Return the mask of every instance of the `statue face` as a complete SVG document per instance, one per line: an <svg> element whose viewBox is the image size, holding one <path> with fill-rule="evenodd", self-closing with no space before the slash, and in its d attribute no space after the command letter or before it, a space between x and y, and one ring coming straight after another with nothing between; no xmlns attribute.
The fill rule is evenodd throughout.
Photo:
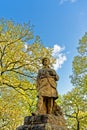
<svg viewBox="0 0 87 130"><path fill-rule="evenodd" d="M49 59L45 58L43 62L44 67L45 66L48 66L49 64Z"/></svg>

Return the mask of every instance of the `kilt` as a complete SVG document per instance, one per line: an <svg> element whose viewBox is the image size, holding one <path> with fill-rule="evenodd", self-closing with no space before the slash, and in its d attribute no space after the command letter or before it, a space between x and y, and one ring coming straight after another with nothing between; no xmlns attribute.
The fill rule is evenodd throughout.
<svg viewBox="0 0 87 130"><path fill-rule="evenodd" d="M47 78L38 79L37 84L37 86L38 96L49 97L51 97L57 99L58 98L58 94L56 88L57 84L55 80L54 79L54 78L49 77Z"/></svg>

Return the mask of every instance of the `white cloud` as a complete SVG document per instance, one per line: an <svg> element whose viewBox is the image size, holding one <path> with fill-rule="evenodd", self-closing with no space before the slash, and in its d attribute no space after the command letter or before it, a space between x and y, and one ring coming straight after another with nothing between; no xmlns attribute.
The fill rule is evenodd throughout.
<svg viewBox="0 0 87 130"><path fill-rule="evenodd" d="M55 44L53 50L53 55L55 55L59 53L65 49L65 47L60 47L59 45Z"/></svg>
<svg viewBox="0 0 87 130"><path fill-rule="evenodd" d="M62 67L62 65L67 59L65 55L65 54L62 53L62 51L66 48L64 47L60 47L59 45L55 44L53 50L53 54L52 54L55 58L56 56L56 62L57 63L53 64L54 69L56 70Z"/></svg>
<svg viewBox="0 0 87 130"><path fill-rule="evenodd" d="M62 65L67 59L65 54L61 52L63 52L65 48L66 47L62 47L57 44L55 44L53 48L52 56L56 58L56 60L55 64L53 64L54 69L56 70L62 67ZM28 46L28 44L26 42L24 45L25 52L27 50ZM29 54L32 54L32 52L29 52ZM50 49L48 47L45 48ZM26 62L29 63L29 61Z"/></svg>
<svg viewBox="0 0 87 130"><path fill-rule="evenodd" d="M74 3L78 1L76 0L60 0L60 4L63 4L65 2L69 2Z"/></svg>
<svg viewBox="0 0 87 130"><path fill-rule="evenodd" d="M27 50L28 46L27 44L24 44L25 49Z"/></svg>

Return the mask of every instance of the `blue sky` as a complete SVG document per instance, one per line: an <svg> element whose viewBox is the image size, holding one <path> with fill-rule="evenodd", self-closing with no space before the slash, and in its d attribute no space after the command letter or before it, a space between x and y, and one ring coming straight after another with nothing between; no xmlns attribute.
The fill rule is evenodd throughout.
<svg viewBox="0 0 87 130"><path fill-rule="evenodd" d="M69 75L73 74L72 73L72 61L74 56L77 55L77 51L76 48L78 44L79 39L87 32L87 0L0 0L0 18L4 17L4 18L8 20L11 19L15 21L17 23L22 23L30 21L34 26L34 34L36 35L40 35L41 39L43 43L46 47L54 47L54 45L58 45L58 47L63 48L64 48L60 53L60 54L63 53L63 56L66 56L67 60L63 62L62 66L57 71L60 77L60 79L58 83L58 90L60 94L62 94L66 93L72 89L73 87L71 83L70 82Z"/></svg>

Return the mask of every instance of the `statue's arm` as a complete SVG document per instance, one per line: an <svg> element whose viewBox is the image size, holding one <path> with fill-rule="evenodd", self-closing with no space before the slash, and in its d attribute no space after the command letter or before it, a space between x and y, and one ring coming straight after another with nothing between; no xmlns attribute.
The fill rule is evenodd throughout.
<svg viewBox="0 0 87 130"><path fill-rule="evenodd" d="M59 77L55 70L52 70L52 73L51 78L52 76L55 80L56 81L60 80L59 79Z"/></svg>
<svg viewBox="0 0 87 130"><path fill-rule="evenodd" d="M55 78L57 82L59 80L59 76L56 74Z"/></svg>

